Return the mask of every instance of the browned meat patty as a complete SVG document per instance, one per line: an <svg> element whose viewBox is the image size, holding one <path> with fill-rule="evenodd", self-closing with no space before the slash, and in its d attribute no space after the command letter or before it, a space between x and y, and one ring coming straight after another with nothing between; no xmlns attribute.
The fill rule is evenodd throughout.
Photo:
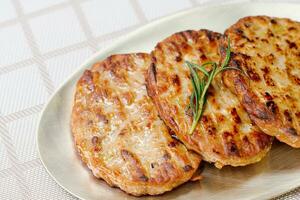
<svg viewBox="0 0 300 200"><path fill-rule="evenodd" d="M253 125L238 99L230 90L223 86L220 74L217 76L209 90L207 102L204 113L195 130L192 135L188 135L192 122L192 113L187 110L192 92L192 87L189 68L183 62L188 61L199 64L209 61L220 61L217 44L221 34L206 30L199 31L186 31L177 33L169 37L157 44L152 54L152 64L148 72L147 83L148 92L154 101L161 117L165 122L176 134L181 141L190 149L194 150L202 155L204 160L215 163L216 167L220 168L225 165L237 166L241 166L260 161L270 149L273 138L261 132L257 126ZM202 76L200 72L198 76Z"/></svg>
<svg viewBox="0 0 300 200"><path fill-rule="evenodd" d="M300 23L288 19L278 18L273 18L265 16L255 16L241 19L235 24L226 30L225 35L226 37L222 43L223 48L221 48L224 58L224 51L227 44L225 40L229 37L231 41L232 53L231 65L241 67L248 76L243 76L237 71L230 70L224 73L224 83L235 93L253 121L259 126L262 131L269 135L274 136L279 140L293 147L300 148Z"/></svg>
<svg viewBox="0 0 300 200"><path fill-rule="evenodd" d="M95 176L103 179L111 186L116 186L128 193L138 196L147 194L154 195L163 193L171 190L175 187L189 180L197 169L201 160L200 156L187 150L185 146L171 136L163 121L159 119L158 114L153 103L147 94L144 76L150 63L150 58L148 54L140 54L115 55L110 57L105 60L95 64L91 70L86 70L78 82L75 96L71 122L72 131L76 147L80 154L82 159L87 165Z"/></svg>

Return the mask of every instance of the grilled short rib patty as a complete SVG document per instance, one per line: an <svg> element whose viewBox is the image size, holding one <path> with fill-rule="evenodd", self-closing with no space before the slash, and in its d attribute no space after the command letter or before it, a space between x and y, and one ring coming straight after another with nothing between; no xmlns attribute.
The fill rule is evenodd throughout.
<svg viewBox="0 0 300 200"><path fill-rule="evenodd" d="M235 93L253 121L267 134L275 137L279 140L293 147L300 148L300 23L288 19L263 16L254 16L240 19L239 21L226 30L224 39L221 45L221 52L223 59L225 56L226 41L229 37L231 41L232 51L231 65L241 67L248 76L244 76L237 71L230 70L224 73L224 83Z"/></svg>
<svg viewBox="0 0 300 200"><path fill-rule="evenodd" d="M201 159L200 156L187 150L185 146L171 136L163 121L159 119L158 114L153 103L147 95L144 76L150 63L150 58L148 54L138 53L140 54L113 55L101 62L94 64L91 70L86 70L78 82L75 95L71 126L76 147L80 154L82 159L87 165L95 176L103 179L111 186L116 186L128 193L138 196L147 194L154 195L164 193L189 180L197 169Z"/></svg>
<svg viewBox="0 0 300 200"><path fill-rule="evenodd" d="M242 166L260 161L270 149L272 142L272 137L265 134L260 131L257 126L253 125L247 114L235 95L223 85L220 74L217 76L208 92L208 97L204 113L195 130L192 135L188 135L192 122L192 113L187 109L192 91L192 86L189 69L184 62L188 61L200 64L209 61L213 61L217 62L221 59L218 53L218 44L221 34L206 30L194 31L190 30L174 34L156 45L155 49L152 53L152 64L148 71L147 84L148 93L154 101L161 117L165 122L176 134L179 139L190 149L194 150L202 155L204 160L215 163L216 167L220 168L225 165L238 166ZM201 77L201 72L198 73Z"/></svg>

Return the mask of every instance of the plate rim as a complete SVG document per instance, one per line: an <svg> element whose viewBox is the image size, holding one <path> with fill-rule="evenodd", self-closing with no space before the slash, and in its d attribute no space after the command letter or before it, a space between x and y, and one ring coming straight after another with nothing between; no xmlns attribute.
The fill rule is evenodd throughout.
<svg viewBox="0 0 300 200"><path fill-rule="evenodd" d="M76 70L69 75L65 79L55 90L48 98L43 107L38 117L37 125L35 129L35 139L37 147L37 153L42 165L46 171L49 175L55 182L58 185L71 195L79 199L84 200L89 200L74 193L58 181L56 177L52 174L50 170L45 163L40 148L41 126L41 122L43 119L46 111L48 107L54 98L57 94L66 84L70 80L78 74L83 70L87 68L88 64L94 60L101 55L106 55L118 46L126 42L129 38L133 38L145 29L156 25L172 19L172 18L176 18L198 10L214 7L235 5L244 4L271 5L269 4L285 5L289 5L293 4L300 5L300 2L287 2L281 1L279 2L265 1L245 0L237 1L234 0L230 2L222 1L224 2L207 2L199 4L194 7L189 8L178 11L153 20L151 20L144 24L138 25L138 27L113 41L106 47L95 52L82 62ZM263 194L260 196L264 199L269 199L279 197L285 194L287 194L300 187L300 182L299 185L294 186L288 190L279 192L273 195L269 195Z"/></svg>

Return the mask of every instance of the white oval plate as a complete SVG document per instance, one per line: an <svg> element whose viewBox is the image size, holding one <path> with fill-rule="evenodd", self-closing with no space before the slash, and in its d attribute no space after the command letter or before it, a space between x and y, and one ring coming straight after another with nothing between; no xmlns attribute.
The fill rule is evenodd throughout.
<svg viewBox="0 0 300 200"><path fill-rule="evenodd" d="M300 21L300 5L291 4L267 3L238 3L240 4L219 5L200 7L178 13L153 22L137 30L123 38L106 49L97 53L85 62L76 73L71 76L59 89L52 97L42 113L38 129L38 148L42 162L49 173L58 184L77 197L84 199L109 199L113 200L122 199L135 199L135 197L130 196L117 189L108 187L103 181L93 178L90 172L81 162L74 149L69 124L74 90L76 82L82 73L84 69L88 68L91 64L104 58L112 54L134 52L150 52L156 43L169 35L178 31L189 29L197 29L204 28L222 32L230 25L242 17L250 15L266 15L291 18ZM220 170L208 165L204 171L204 180L198 183L188 183L166 194L156 197L144 197L150 199L191 199L195 198L200 199L255 199L270 198L281 194L300 185L300 150L293 149L284 144L275 144L266 158L261 162L257 164L244 167L234 168L226 167Z"/></svg>

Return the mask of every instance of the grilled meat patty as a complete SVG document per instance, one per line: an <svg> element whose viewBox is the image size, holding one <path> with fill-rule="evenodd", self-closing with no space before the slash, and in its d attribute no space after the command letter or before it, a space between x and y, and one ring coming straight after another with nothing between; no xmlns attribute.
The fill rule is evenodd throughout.
<svg viewBox="0 0 300 200"><path fill-rule="evenodd" d="M216 167L220 168L225 165L237 166L241 166L260 161L270 149L272 142L272 137L265 134L260 131L257 126L253 125L247 114L235 95L223 85L220 74L215 78L208 92L208 98L203 115L192 135L188 134L193 119L191 111L187 110L192 92L192 86L189 69L184 62L188 61L199 64L209 61L219 61L220 57L218 53L218 44L221 34L206 30L194 31L189 30L175 34L158 43L155 49L152 53L152 64L148 71L147 82L148 93L154 101L161 117L165 122L175 133L179 139L189 148L201 154L206 161L215 163ZM202 76L201 71L198 76Z"/></svg>
<svg viewBox="0 0 300 200"><path fill-rule="evenodd" d="M288 19L263 16L256 16L243 18L226 30L225 35L226 36L222 42L221 55L225 58L225 49L227 45L226 41L229 37L231 41L232 58L229 65L240 67L247 75L246 77L237 71L230 70L224 73L224 82L237 96L252 120L259 126L262 131L269 135L274 136L279 140L293 147L300 148L300 47L300 23Z"/></svg>
<svg viewBox="0 0 300 200"><path fill-rule="evenodd" d="M197 169L201 160L200 156L187 150L185 146L177 140L173 138L164 123L159 117L154 105L147 94L144 76L150 63L150 58L148 54L137 54L114 55L101 62L94 64L91 70L86 70L78 82L77 85L73 108L71 126L76 147L81 156L82 160L86 163L96 177L104 179L111 186L116 186L128 193L138 196L147 194L154 195L164 193L189 180Z"/></svg>

